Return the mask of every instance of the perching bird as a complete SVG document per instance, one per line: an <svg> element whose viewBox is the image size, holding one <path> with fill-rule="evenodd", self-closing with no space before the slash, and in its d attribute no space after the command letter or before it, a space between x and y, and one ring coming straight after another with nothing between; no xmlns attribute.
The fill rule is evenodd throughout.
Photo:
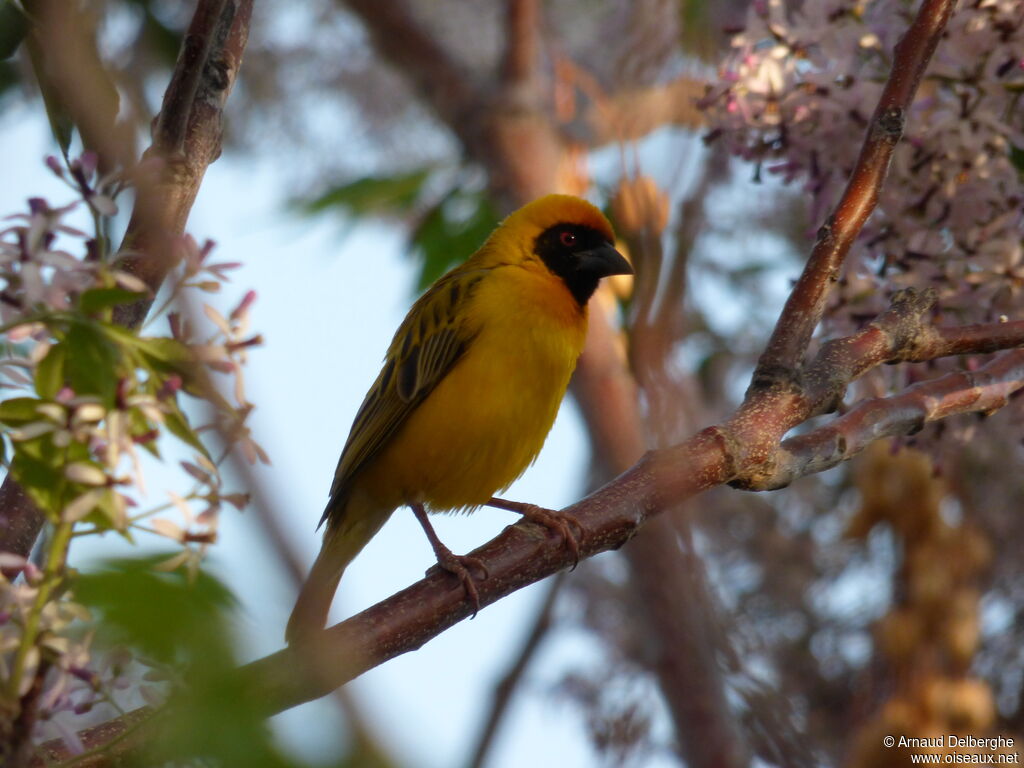
<svg viewBox="0 0 1024 768"><path fill-rule="evenodd" d="M357 413L344 448L321 522L326 524L323 545L289 620L286 636L289 643L323 627L343 571L399 505L410 505L426 531L441 566L459 576L469 597L477 602L476 590L463 558L456 557L440 543L427 521L426 508L432 512L465 509L490 504L523 513L555 527L565 526L536 508L491 498L507 487L535 460L552 425L585 340L588 301L603 276L633 273L627 261L614 249L612 227L598 209L584 200L566 195L548 195L528 204L505 219L465 263L444 275L414 304L393 338L381 371Z"/></svg>

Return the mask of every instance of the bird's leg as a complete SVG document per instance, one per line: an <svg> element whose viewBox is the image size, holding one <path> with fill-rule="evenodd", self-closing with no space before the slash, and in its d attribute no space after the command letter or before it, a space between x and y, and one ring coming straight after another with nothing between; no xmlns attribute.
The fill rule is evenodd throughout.
<svg viewBox="0 0 1024 768"><path fill-rule="evenodd" d="M492 497L485 505L517 513L527 519L559 534L574 558L573 569L579 562L579 542L577 537L570 527L574 526L582 533L584 529L582 524L575 516L562 512L543 508L533 504L511 501Z"/></svg>
<svg viewBox="0 0 1024 768"><path fill-rule="evenodd" d="M489 577L489 571L483 561L475 557L464 555L460 556L455 554L441 542L429 521L427 513L422 504L410 503L409 505L424 531L433 549L439 566L460 579L466 594L474 605L473 617L480 609L479 595L472 576L468 567L477 567L482 573L484 578Z"/></svg>

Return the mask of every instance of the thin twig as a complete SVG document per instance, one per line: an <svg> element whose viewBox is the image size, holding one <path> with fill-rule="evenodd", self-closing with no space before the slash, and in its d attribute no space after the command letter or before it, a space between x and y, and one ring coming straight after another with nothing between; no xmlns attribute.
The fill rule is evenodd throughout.
<svg viewBox="0 0 1024 768"><path fill-rule="evenodd" d="M793 383L812 335L821 318L829 290L838 277L847 254L877 202L879 192L885 180L894 149L902 135L907 112L911 106L919 84L955 5L955 0L922 0L920 8L910 27L896 46L892 69L874 113L861 151L843 194L833 213L819 231L817 240L803 272L787 301L752 379L751 387L765 387L781 380Z"/></svg>

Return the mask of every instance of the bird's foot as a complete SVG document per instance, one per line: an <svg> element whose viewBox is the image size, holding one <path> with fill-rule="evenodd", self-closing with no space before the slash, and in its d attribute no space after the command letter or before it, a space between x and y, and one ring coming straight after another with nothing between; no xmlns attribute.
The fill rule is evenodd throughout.
<svg viewBox="0 0 1024 768"><path fill-rule="evenodd" d="M438 566L442 569L459 578L466 596L473 605L473 613L471 618L475 617L480 609L480 600L474 577L470 571L471 568L476 568L482 574L481 578L485 579L489 576L489 572L483 561L478 558L467 555L456 555L441 544L441 548L434 548Z"/></svg>
<svg viewBox="0 0 1024 768"><path fill-rule="evenodd" d="M465 593L473 605L473 613L471 618L476 616L480 609L479 593L469 568L477 568L482 575L482 579L488 578L489 574L488 568L481 559L467 555L456 555L446 546L442 543L430 523L425 510L421 504L409 504L420 523L430 543L436 557L438 566L459 578Z"/></svg>
<svg viewBox="0 0 1024 768"><path fill-rule="evenodd" d="M580 556L578 535L574 532L570 526L574 526L581 536L585 530L578 518L565 512L547 509L530 503L515 502L497 498L492 498L486 505L514 512L521 515L525 519L547 528L559 535L563 543L573 556L573 570L578 563Z"/></svg>

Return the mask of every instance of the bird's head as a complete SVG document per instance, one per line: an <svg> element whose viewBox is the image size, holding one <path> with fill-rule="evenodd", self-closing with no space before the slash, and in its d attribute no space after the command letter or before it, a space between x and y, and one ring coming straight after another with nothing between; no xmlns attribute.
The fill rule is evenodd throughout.
<svg viewBox="0 0 1024 768"><path fill-rule="evenodd" d="M585 305L596 289L601 278L618 274L633 274L633 268L614 247L614 234L608 220L595 206L580 198L567 195L552 194L537 199L511 214L495 232L495 236L512 238L525 260L538 260L552 273L562 280L581 307Z"/></svg>

